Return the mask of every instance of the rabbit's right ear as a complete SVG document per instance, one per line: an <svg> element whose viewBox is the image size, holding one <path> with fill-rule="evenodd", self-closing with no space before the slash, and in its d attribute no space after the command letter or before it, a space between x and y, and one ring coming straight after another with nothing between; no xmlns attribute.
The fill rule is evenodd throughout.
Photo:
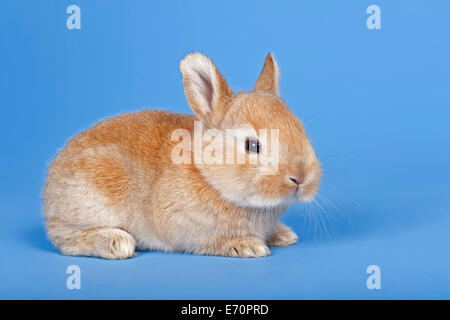
<svg viewBox="0 0 450 320"><path fill-rule="evenodd" d="M180 68L183 78L184 91L189 104L196 115L205 122L208 127L216 127L220 122L225 114L234 95L233 91L230 89L222 75L221 75L212 61L204 55L199 53L194 53L186 56L180 63Z"/></svg>
<svg viewBox="0 0 450 320"><path fill-rule="evenodd" d="M278 95L280 74L279 68L277 63L273 55L269 53L266 57L263 69L260 74L255 84L254 91L266 91Z"/></svg>

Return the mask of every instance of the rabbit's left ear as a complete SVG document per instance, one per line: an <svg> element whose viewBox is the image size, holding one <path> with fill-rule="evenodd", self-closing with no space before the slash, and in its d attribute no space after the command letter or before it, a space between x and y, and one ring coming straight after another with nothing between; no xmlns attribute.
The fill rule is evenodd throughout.
<svg viewBox="0 0 450 320"><path fill-rule="evenodd" d="M268 54L265 59L265 62L262 70L255 84L254 91L267 91L278 95L278 89L279 85L280 73L277 63L272 54Z"/></svg>
<svg viewBox="0 0 450 320"><path fill-rule="evenodd" d="M181 62L180 67L183 77L183 83L186 97L190 105L196 116L203 120L208 127L217 127L220 122L226 113L234 94L227 84L227 83L214 64L209 58L202 54L198 53L194 53L185 57Z"/></svg>

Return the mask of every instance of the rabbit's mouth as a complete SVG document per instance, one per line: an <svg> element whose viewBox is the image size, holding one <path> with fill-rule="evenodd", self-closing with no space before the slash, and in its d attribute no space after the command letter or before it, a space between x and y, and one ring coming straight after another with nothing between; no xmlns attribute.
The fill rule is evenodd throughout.
<svg viewBox="0 0 450 320"><path fill-rule="evenodd" d="M300 202L308 203L313 201L317 193L317 189L315 185L309 184L304 185L306 186L298 186L298 191L297 189L296 194Z"/></svg>
<svg viewBox="0 0 450 320"><path fill-rule="evenodd" d="M291 194L298 202L311 202L314 198L315 194L317 193L314 187L315 173L310 173L303 179L293 176L289 176L288 178L293 186L291 187L293 188Z"/></svg>

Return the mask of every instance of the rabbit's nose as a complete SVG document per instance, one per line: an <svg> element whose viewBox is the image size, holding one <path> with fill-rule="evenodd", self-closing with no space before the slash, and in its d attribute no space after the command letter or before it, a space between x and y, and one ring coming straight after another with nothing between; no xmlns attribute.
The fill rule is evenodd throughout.
<svg viewBox="0 0 450 320"><path fill-rule="evenodd" d="M289 179L297 185L300 185L301 183L297 177L294 177L290 176Z"/></svg>

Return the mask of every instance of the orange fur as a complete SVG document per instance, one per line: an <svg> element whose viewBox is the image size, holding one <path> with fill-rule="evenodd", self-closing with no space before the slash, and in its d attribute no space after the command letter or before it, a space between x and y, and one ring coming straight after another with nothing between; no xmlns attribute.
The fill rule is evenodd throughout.
<svg viewBox="0 0 450 320"><path fill-rule="evenodd" d="M302 125L278 96L278 70L273 55L268 55L262 72L252 92L235 95L212 62L201 54L191 54L181 64L186 96L196 116L149 110L121 115L102 121L71 139L51 164L43 195L48 234L53 243L65 254L98 256L110 259L133 257L135 248L191 252L202 254L249 257L263 256L271 253L266 245L286 245L294 243L297 237L293 231L277 222L287 205L302 199L295 193L296 187L289 178L293 176L303 182L302 197L310 199L317 193L321 174L320 165ZM172 132L177 129L184 129L193 134L194 121L202 119L207 126L224 132L227 128L250 127L256 129L278 129L280 133L280 166L276 175L261 175L259 164L175 164L171 159L171 152L178 142L170 140Z"/></svg>

